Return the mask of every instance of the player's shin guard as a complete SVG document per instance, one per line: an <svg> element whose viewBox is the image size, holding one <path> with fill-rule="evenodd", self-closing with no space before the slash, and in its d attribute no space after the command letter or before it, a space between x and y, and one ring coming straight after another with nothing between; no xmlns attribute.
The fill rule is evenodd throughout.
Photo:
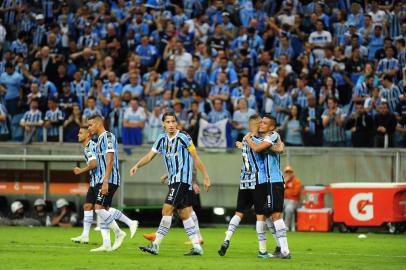
<svg viewBox="0 0 406 270"><path fill-rule="evenodd" d="M105 209L99 209L95 210L97 215L101 218L102 222L101 224L104 223L107 228L112 229L114 232L116 237L120 236L125 233L118 227L118 226L114 219L114 217L110 212Z"/></svg>
<svg viewBox="0 0 406 270"><path fill-rule="evenodd" d="M156 238L153 243L153 244L160 245L160 244L163 239L167 234L170 228L172 220L172 216L163 216L161 220L161 222L158 229L156 233Z"/></svg>
<svg viewBox="0 0 406 270"><path fill-rule="evenodd" d="M274 223L271 217L270 217L265 220L267 221L265 221L268 228L270 232L274 238L277 245L277 247L281 247L280 246L278 239L276 235L274 224Z"/></svg>
<svg viewBox="0 0 406 270"><path fill-rule="evenodd" d="M187 218L189 219L183 220L183 224L186 232L192 242L194 248L200 249L200 243L198 235L196 231L196 226L192 218L191 217Z"/></svg>
<svg viewBox="0 0 406 270"><path fill-rule="evenodd" d="M114 219L117 220L118 220L124 223L129 227L131 226L131 224L132 220L131 220L124 214L121 211L111 207L110 206L109 211L113 216Z"/></svg>
<svg viewBox="0 0 406 270"><path fill-rule="evenodd" d="M283 219L279 219L274 222L275 229L276 231L276 235L280 244L282 254L287 254L291 253L289 251L287 238L286 233L287 233L287 229Z"/></svg>
<svg viewBox="0 0 406 270"><path fill-rule="evenodd" d="M265 253L267 251L266 244L266 226L264 221L256 221L256 229L258 238L259 246L259 250L261 253Z"/></svg>
<svg viewBox="0 0 406 270"><path fill-rule="evenodd" d="M230 241L231 238L233 234L236 230L239 225L241 218L239 216L235 215L234 215L230 221L229 224L228 229L226 233L225 241Z"/></svg>
<svg viewBox="0 0 406 270"><path fill-rule="evenodd" d="M89 236L89 230L90 232L91 225L93 221L93 210L89 211L84 211L83 226L82 237L88 238Z"/></svg>
<svg viewBox="0 0 406 270"><path fill-rule="evenodd" d="M191 217L196 227L196 231L198 235L200 241L201 240L203 239L201 233L200 234L200 229L198 219L196 214L194 210L193 212L192 210Z"/></svg>

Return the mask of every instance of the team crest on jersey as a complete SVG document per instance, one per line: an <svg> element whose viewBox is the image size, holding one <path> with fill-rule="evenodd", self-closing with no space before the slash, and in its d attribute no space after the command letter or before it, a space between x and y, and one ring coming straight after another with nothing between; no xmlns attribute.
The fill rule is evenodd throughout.
<svg viewBox="0 0 406 270"><path fill-rule="evenodd" d="M113 145L110 141L108 144L108 148L113 148Z"/></svg>

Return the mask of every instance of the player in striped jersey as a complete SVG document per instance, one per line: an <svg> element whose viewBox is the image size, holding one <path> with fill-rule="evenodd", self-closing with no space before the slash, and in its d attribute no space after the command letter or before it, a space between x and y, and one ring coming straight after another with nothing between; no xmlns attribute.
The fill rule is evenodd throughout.
<svg viewBox="0 0 406 270"><path fill-rule="evenodd" d="M244 139L242 143L237 141L236 146L242 150L242 164L240 180L240 186L237 199L237 205L235 214L231 220L223 243L218 252L220 256L224 256L230 244L231 238L244 216L244 213L254 205L257 219L256 226L259 244L259 249L258 258L268 258L273 257L266 251L266 224L271 227L272 223L268 220L265 221L265 215L268 211L264 206L266 205L267 189L267 179L265 172L264 156L262 153L258 153L252 150L245 139ZM249 126L250 130L253 135L252 139L258 144L262 142L262 138L259 137L258 130L261 119L258 115L254 115L249 118ZM281 148L278 148L274 151L281 151Z"/></svg>
<svg viewBox="0 0 406 270"><path fill-rule="evenodd" d="M138 227L138 221L134 220L131 220L120 211L110 207L112 202L113 196L120 184L120 180L118 156L118 144L114 134L105 130L102 116L98 115L92 115L88 120L90 134L98 136L98 141L96 145L96 152L98 169L95 185L95 192L96 196L95 209L96 213L100 218L102 222L100 228L103 240L103 244L101 247L90 250L93 252L113 251L119 248L126 235L126 233L120 229L114 221L116 219L120 220L130 228L131 238L134 236ZM111 247L109 228L113 230L116 238L113 247Z"/></svg>
<svg viewBox="0 0 406 270"><path fill-rule="evenodd" d="M130 174L135 175L138 169L148 164L155 158L158 153L162 154L167 170L169 191L162 209L163 216L154 241L148 247L139 247L142 251L157 255L159 252L159 245L170 229L173 213L176 208L182 221L185 229L193 246L190 252L185 254L188 256L202 255L203 253L196 230L196 226L190 214L192 211L191 204L193 163L200 170L204 178L204 186L207 193L211 185L209 176L203 163L201 162L191 138L188 134L177 129L177 119L174 112L166 112L162 117L162 121L166 132L160 135L149 152L131 168Z"/></svg>
<svg viewBox="0 0 406 270"><path fill-rule="evenodd" d="M84 173L89 172L89 177L90 185L86 197L85 203L83 206L84 214L83 225L83 229L82 233L79 237L71 238L72 241L76 243L82 243L87 244L89 241L89 232L93 219L93 210L96 199L95 186L98 177L97 162L96 143L91 140L91 135L89 131L87 126L82 126L79 131L78 136L78 141L83 145L83 151L87 166L83 168L75 167L73 170L74 174L77 175Z"/></svg>
<svg viewBox="0 0 406 270"><path fill-rule="evenodd" d="M288 246L286 234L287 230L286 226L282 218L284 195L284 181L282 173L280 169L280 155L278 152L272 151L272 148L281 140L279 134L273 130L276 128L276 119L269 115L265 115L261 121L260 130L265 135L264 139L260 144L256 144L252 138L252 134L248 134L244 137L251 148L256 152L261 152L265 154L265 169L268 185L268 191L266 203L266 207L271 214L274 224L276 237L280 247L280 253L276 253L273 258L290 259L291 257Z"/></svg>

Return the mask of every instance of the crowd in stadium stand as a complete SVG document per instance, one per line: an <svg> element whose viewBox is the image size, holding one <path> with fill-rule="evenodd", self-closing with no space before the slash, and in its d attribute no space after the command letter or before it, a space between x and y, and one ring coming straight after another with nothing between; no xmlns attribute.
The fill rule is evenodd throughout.
<svg viewBox="0 0 406 270"><path fill-rule="evenodd" d="M87 1L1 0L0 46L2 50L0 65L0 141L43 141L57 141L62 137L65 142L76 142L79 128L91 114L103 114L109 127L126 146L153 142L161 130L160 115L167 110L175 110L181 127L189 132L196 143L200 117L212 123L228 118L229 147L248 131L248 117L256 112L272 114L278 120L278 129L287 145L301 146L406 147L406 97L403 93L406 85L406 2L401 0L333 0L315 1L309 0L265 1L245 0L91 0Z"/></svg>

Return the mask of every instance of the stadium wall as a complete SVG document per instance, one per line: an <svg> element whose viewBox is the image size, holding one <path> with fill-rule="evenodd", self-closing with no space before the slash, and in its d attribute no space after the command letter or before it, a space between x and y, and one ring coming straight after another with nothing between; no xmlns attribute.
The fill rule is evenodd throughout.
<svg viewBox="0 0 406 270"><path fill-rule="evenodd" d="M379 149L333 148L287 148L286 152L281 158L282 167L288 164L293 166L296 174L302 181L303 185L325 185L336 182L406 182L406 149ZM163 199L167 192L166 188L159 183L160 176L165 173L162 158L156 158L151 165L141 169L136 178L130 177L129 172L132 165L144 154L148 151L150 147L140 147L133 150L131 155L127 155L120 151L122 160L122 174L125 184L123 191L125 205L161 205ZM207 151L200 150L200 155L207 168L213 183L213 188L211 192L201 197L203 207L213 207L217 206L230 207L235 207L241 163L239 151ZM0 144L0 154L37 155L81 155L81 149L79 145L73 144L41 144L25 146L14 144ZM0 173L5 169L15 169L19 170L36 169L42 170L44 165L40 162L20 161L8 161L0 160ZM55 171L62 170L69 170L78 164L74 162L59 163L49 162L50 169ZM39 183L44 179L38 179Z"/></svg>

